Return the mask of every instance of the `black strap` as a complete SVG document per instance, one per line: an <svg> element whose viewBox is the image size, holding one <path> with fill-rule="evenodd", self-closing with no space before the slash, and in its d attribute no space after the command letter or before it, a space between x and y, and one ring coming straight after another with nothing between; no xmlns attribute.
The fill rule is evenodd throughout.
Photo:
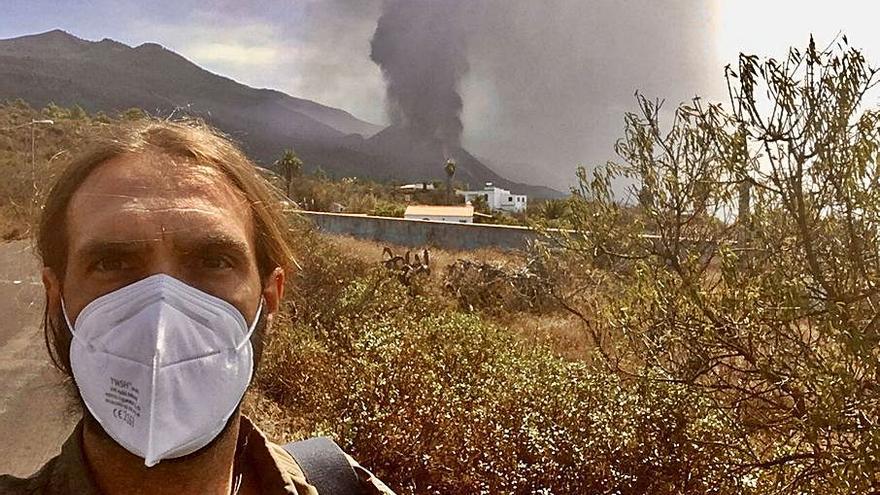
<svg viewBox="0 0 880 495"><path fill-rule="evenodd" d="M355 472L341 448L331 439L327 437L316 437L287 444L283 447L295 460L302 469L308 482L316 488L319 495L363 495L363 489Z"/></svg>

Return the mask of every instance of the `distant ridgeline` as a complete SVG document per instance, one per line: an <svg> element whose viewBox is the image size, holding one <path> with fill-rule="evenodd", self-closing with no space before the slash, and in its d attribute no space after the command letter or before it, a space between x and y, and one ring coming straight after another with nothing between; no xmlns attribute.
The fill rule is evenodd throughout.
<svg viewBox="0 0 880 495"><path fill-rule="evenodd" d="M0 183L0 236L8 239L27 237L35 203L35 194L44 193L58 164L81 149L90 139L114 124L124 121L145 118L147 113L134 107L112 114L101 111L91 114L78 105L66 107L51 103L40 109L32 107L22 99L0 101L0 173L5 178ZM364 178L347 177L333 178L320 167L311 167L306 161L306 171L301 171L287 187L279 173L266 172L265 176L281 190L288 194L294 207L315 211L356 213L385 217L403 217L406 205L414 201L421 204L444 205L447 200L444 181L437 181L438 187L415 194L409 189ZM566 199L535 202L535 209L529 213L532 219L552 220L564 215L552 213L556 207L564 207ZM525 225L525 216L496 211L478 218L476 222L516 225ZM460 189L465 185L457 179L453 182L453 188ZM463 202L462 196L454 196L453 201ZM274 162L281 158L280 154L270 161ZM34 156L30 156L33 143ZM31 125L35 121L43 123Z"/></svg>
<svg viewBox="0 0 880 495"><path fill-rule="evenodd" d="M535 198L562 197L562 193L546 187L514 183L500 176L462 148L444 149L436 143L421 142L404 129L391 127L385 129L358 119L347 112L273 90L252 88L203 69L178 54L153 43L133 47L108 39L97 42L82 40L65 32L57 31L0 41L0 101L20 98L35 108L43 108L53 102L68 108L80 108L93 115L99 112L115 116L131 108L141 108L153 115L163 116L187 114L201 117L239 141L247 153L262 165L270 166L286 148L294 148L310 172L320 168L332 177L355 177L404 182L445 180L444 165L447 157L457 161L456 181L476 188L488 181L509 190Z"/></svg>

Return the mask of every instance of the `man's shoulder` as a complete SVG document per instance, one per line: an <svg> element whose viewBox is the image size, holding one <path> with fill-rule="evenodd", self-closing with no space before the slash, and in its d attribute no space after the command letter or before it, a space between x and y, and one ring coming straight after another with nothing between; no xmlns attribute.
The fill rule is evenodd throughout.
<svg viewBox="0 0 880 495"><path fill-rule="evenodd" d="M284 446L268 442L277 457L295 465L297 472L302 473L307 480L310 474L318 474L326 480L328 475L332 472L332 477L342 484L332 483L329 491L336 493L362 493L366 495L395 495L393 491L344 451L334 442L327 438L313 438L306 441L290 443ZM346 469L353 479L347 484L343 480L346 476Z"/></svg>
<svg viewBox="0 0 880 495"><path fill-rule="evenodd" d="M50 484L50 475L55 459L52 459L36 472L30 476L25 478L20 478L7 474L0 475L0 494L7 495L47 495L51 493L49 490Z"/></svg>
<svg viewBox="0 0 880 495"><path fill-rule="evenodd" d="M17 495L18 494L28 494L33 492L28 487L30 483L30 480L26 478L19 478L6 474L4 475L0 475L0 493Z"/></svg>
<svg viewBox="0 0 880 495"><path fill-rule="evenodd" d="M288 449L281 445L266 440L266 445L279 471L283 473L286 481L296 487L296 493L321 494L308 480L308 474L294 457ZM393 491L347 454L343 454L345 460L354 472L362 492L366 495L395 495ZM326 465L318 471L332 472L333 468L328 470Z"/></svg>

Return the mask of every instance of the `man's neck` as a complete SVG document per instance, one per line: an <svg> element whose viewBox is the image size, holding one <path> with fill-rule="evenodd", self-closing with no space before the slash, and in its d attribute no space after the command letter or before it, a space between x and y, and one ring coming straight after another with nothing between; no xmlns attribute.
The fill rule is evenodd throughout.
<svg viewBox="0 0 880 495"><path fill-rule="evenodd" d="M196 494L227 495L231 493L234 484L233 471L239 429L240 413L236 411L227 426L211 444L198 452L179 459L164 460L150 468L146 467L142 458L132 454L112 440L93 419L84 420L82 445L84 454L99 489L104 495L129 494L159 495L168 494L181 495Z"/></svg>

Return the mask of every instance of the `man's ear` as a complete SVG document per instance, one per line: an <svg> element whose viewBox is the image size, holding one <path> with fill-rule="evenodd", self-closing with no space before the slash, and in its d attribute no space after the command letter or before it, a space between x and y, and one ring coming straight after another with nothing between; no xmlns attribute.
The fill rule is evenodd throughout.
<svg viewBox="0 0 880 495"><path fill-rule="evenodd" d="M57 315L61 310L61 296L62 296L60 279L50 267L44 267L42 270L41 276L45 291L48 314L53 315Z"/></svg>
<svg viewBox="0 0 880 495"><path fill-rule="evenodd" d="M263 288L262 294L266 304L265 311L269 319L279 311L281 301L283 297L285 280L285 272L281 267L277 267L267 279L266 284Z"/></svg>

